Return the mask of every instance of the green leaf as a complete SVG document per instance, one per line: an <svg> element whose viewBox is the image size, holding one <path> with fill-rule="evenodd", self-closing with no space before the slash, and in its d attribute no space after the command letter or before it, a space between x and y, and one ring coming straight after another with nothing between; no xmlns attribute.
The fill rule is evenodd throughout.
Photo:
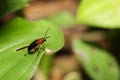
<svg viewBox="0 0 120 80"><path fill-rule="evenodd" d="M119 80L119 69L118 65L116 61L112 55L109 55L111 54L107 52L98 48L94 47L83 42L78 40L74 40L72 46L73 46L73 50L77 53L77 56L81 63L84 68L88 74L89 75L90 75L93 80Z"/></svg>
<svg viewBox="0 0 120 80"><path fill-rule="evenodd" d="M41 72L46 76L48 77L50 72L52 62L53 58L53 55L49 55L47 54L46 56L45 54L41 60L40 67Z"/></svg>
<svg viewBox="0 0 120 80"><path fill-rule="evenodd" d="M120 11L119 7L120 3L120 0L83 0L79 6L77 14L77 21L82 24L85 24L99 27L104 28L111 28L109 29L114 28L120 28L120 21L119 23L120 19L120 13L119 15Z"/></svg>
<svg viewBox="0 0 120 80"><path fill-rule="evenodd" d="M69 12L63 11L64 12L60 12L53 15L47 18L47 20L61 28L71 27L71 26L75 25L75 20L73 15Z"/></svg>
<svg viewBox="0 0 120 80"><path fill-rule="evenodd" d="M22 8L26 6L27 6L27 2L30 0L0 0L0 17L8 13L13 12Z"/></svg>
<svg viewBox="0 0 120 80"><path fill-rule="evenodd" d="M17 18L15 19L6 25L1 28L0 31L0 65L0 80L29 80L31 78L35 71L38 66L39 62L41 58L44 53L44 50L42 49L41 48L39 56L37 56L38 52L37 51L33 54L28 54L26 53L28 53L27 49L19 50L21 51L17 51L15 50L24 46L28 45L36 39L43 37L48 28L50 28L47 34L47 36L51 36L51 38L47 38L47 40L44 44L44 47L49 49L53 51L54 52L58 51L63 45L64 44L64 40L63 36L61 32L57 27L50 23L46 21L42 20L34 22L30 22L21 18ZM26 54L28 55L26 57L24 54Z"/></svg>

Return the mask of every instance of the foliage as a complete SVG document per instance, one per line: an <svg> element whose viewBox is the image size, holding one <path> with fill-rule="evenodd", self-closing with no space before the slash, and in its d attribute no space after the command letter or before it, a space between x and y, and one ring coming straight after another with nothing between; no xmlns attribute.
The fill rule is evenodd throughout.
<svg viewBox="0 0 120 80"><path fill-rule="evenodd" d="M34 54L29 55L25 56L23 55L28 53L26 49L20 51L16 51L16 49L17 49L24 46L28 45L33 41L36 39L43 37L47 29L50 28L50 29L47 34L47 36L51 36L51 38L48 38L44 45L47 48L55 52L60 49L63 45L64 41L62 33L61 33L57 27L50 23L46 21L42 20L34 22L30 22L24 19L20 18L16 18L9 23L2 27L2 29L0 29L0 37L1 35L0 41L1 45L0 46L0 80L5 80L3 79L10 80L15 80L13 79L20 80L27 80L31 78L35 71L43 54L44 54L44 50L41 49L40 52L39 56L37 56L37 52Z"/></svg>
<svg viewBox="0 0 120 80"><path fill-rule="evenodd" d="M0 17L1 17L6 14L12 12L17 11L15 10L19 10L24 7L28 5L27 2L30 0L0 0Z"/></svg>
<svg viewBox="0 0 120 80"><path fill-rule="evenodd" d="M117 63L113 56L109 53L105 51L90 45L78 40L74 40L72 46L73 46L73 50L77 53L77 57L80 61L82 65L86 71L92 78L94 80L118 80L119 78L119 68Z"/></svg>
<svg viewBox="0 0 120 80"><path fill-rule="evenodd" d="M109 29L111 29L108 34L108 35L111 34L112 30L115 29L119 29L120 27L120 22L119 24L120 18L120 13L119 15L120 10L119 9L119 5L120 1L118 0L82 0L80 4L79 5L77 13L77 21L78 23L90 26L98 27L102 29L104 28ZM120 73L117 61L115 60L113 56L109 55L111 54L103 50L99 49L98 49L95 47L93 47L85 43L77 41L76 40L73 44L73 50L77 52L79 56L78 57L82 63L83 66L89 75L90 76L94 79L97 80L119 80L120 77L119 76ZM112 39L112 41L119 38L117 37L119 36L115 35L111 37ZM119 47L117 47L118 51L119 51ZM112 43L116 43L118 42L114 42ZM96 36L91 36L94 37ZM114 39L112 38L115 37ZM116 45L117 46L118 46L118 44ZM113 45L115 46L115 44Z"/></svg>
<svg viewBox="0 0 120 80"><path fill-rule="evenodd" d="M61 28L70 27L74 26L75 24L75 20L73 16L70 12L62 11L64 12L60 12L53 15L47 18L47 20Z"/></svg>
<svg viewBox="0 0 120 80"><path fill-rule="evenodd" d="M119 15L120 11L119 9L120 1L118 0L82 0L82 1L78 8L77 17L77 21L82 24L85 24L94 26L102 28L110 28L108 29L120 28L120 22L119 24L120 18L120 13Z"/></svg>

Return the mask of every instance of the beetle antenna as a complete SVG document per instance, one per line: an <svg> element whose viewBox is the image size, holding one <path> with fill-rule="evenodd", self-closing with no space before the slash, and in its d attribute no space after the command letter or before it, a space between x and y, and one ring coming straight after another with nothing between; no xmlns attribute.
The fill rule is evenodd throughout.
<svg viewBox="0 0 120 80"><path fill-rule="evenodd" d="M46 39L49 38L51 38L51 36L47 36Z"/></svg>
<svg viewBox="0 0 120 80"><path fill-rule="evenodd" d="M51 27L49 27L46 32L44 36L44 38L45 38L50 28Z"/></svg>

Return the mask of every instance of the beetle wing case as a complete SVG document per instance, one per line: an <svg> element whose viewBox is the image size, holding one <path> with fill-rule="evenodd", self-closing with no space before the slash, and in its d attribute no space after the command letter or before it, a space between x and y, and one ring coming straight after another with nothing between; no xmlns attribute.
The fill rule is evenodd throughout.
<svg viewBox="0 0 120 80"><path fill-rule="evenodd" d="M34 41L30 44L28 48L28 52L35 52L36 51L35 48L36 47L39 45L35 42L38 40L36 40Z"/></svg>

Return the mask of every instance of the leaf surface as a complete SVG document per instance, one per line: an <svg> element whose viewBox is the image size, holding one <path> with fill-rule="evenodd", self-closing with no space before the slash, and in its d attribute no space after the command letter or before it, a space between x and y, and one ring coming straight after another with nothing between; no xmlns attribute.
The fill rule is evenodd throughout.
<svg viewBox="0 0 120 80"><path fill-rule="evenodd" d="M120 28L120 21L119 23L120 19L120 13L119 15L120 11L120 0L83 0L79 6L77 14L77 20L79 23L88 25L104 28L108 28L110 29L113 28L111 29L116 28Z"/></svg>
<svg viewBox="0 0 120 80"><path fill-rule="evenodd" d="M58 51L63 45L64 44L64 40L63 36L61 32L57 27L50 23L44 20L42 20L34 22L30 22L24 19L20 18L16 18L4 26L0 29L0 37L1 35L0 42L0 76L0 80L26 80L30 79L33 75L38 65L41 58L44 53L44 50L42 49L41 48L39 56L37 56L38 52L36 50L36 52L32 54L28 54L27 48L19 51L17 51L15 50L24 46L28 45L36 39L40 38L44 36L48 28L50 28L47 34L47 36L51 36L51 38L47 38L47 40L44 44L44 47L49 49L53 51L54 52ZM27 54L26 56L23 54Z"/></svg>
<svg viewBox="0 0 120 80"><path fill-rule="evenodd" d="M29 0L0 0L0 17L8 13L13 12L22 8L28 5L29 4L27 4Z"/></svg>
<svg viewBox="0 0 120 80"><path fill-rule="evenodd" d="M80 61L85 70L88 74L93 80L119 80L119 69L118 64L112 55L109 55L111 54L103 50L90 45L78 40L74 40L72 46L73 44L73 50L77 53L77 57Z"/></svg>

